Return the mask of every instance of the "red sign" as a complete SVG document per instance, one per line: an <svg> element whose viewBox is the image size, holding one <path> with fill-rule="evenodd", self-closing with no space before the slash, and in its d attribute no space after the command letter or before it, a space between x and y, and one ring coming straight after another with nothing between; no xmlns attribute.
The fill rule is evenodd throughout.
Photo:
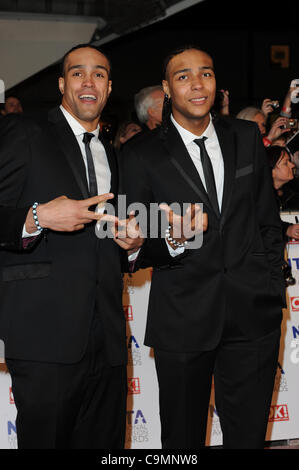
<svg viewBox="0 0 299 470"><path fill-rule="evenodd" d="M127 321L132 321L133 319L133 312L132 305L126 305L128 306L123 306L124 311L125 315Z"/></svg>
<svg viewBox="0 0 299 470"><path fill-rule="evenodd" d="M299 297L291 297L290 299L291 307L292 311L299 311Z"/></svg>
<svg viewBox="0 0 299 470"><path fill-rule="evenodd" d="M14 400L12 389L12 387L9 387L9 402L10 404L14 404L15 403Z"/></svg>
<svg viewBox="0 0 299 470"><path fill-rule="evenodd" d="M138 378L128 378L128 393L131 394L139 394L141 393L140 384L140 379Z"/></svg>
<svg viewBox="0 0 299 470"><path fill-rule="evenodd" d="M289 421L289 419L288 408L286 404L282 404L284 405L273 405L270 407L269 422L284 421Z"/></svg>

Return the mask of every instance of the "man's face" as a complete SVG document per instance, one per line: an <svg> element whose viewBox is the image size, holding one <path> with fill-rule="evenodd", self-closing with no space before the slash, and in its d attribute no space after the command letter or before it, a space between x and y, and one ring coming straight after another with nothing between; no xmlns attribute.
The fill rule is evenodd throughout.
<svg viewBox="0 0 299 470"><path fill-rule="evenodd" d="M80 48L70 53L66 60L64 77L60 77L59 82L59 89L63 95L62 104L67 111L72 115L84 126L92 127L97 125L100 116L110 94L111 90L111 81L109 78L110 67L107 59L102 53L91 48Z"/></svg>
<svg viewBox="0 0 299 470"><path fill-rule="evenodd" d="M18 98L14 97L8 97L5 103L5 112L6 114L15 113L22 113L23 111L22 106Z"/></svg>
<svg viewBox="0 0 299 470"><path fill-rule="evenodd" d="M164 91L172 100L172 109L173 115L177 122L187 129L189 124L197 120L208 120L209 113L215 100L216 86L215 74L213 68L213 62L210 56L203 52L195 49L190 49L173 57L168 64L166 74L166 80L163 81L163 87Z"/></svg>
<svg viewBox="0 0 299 470"><path fill-rule="evenodd" d="M260 113L258 113L253 119L253 121L257 123L261 134L263 137L266 133L266 122L264 115Z"/></svg>

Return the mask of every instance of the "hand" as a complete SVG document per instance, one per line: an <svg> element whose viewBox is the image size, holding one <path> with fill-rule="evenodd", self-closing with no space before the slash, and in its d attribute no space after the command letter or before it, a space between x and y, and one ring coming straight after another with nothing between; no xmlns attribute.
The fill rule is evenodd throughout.
<svg viewBox="0 0 299 470"><path fill-rule="evenodd" d="M56 231L67 232L71 232L83 229L85 225L101 219L103 215L88 210L89 207L113 198L115 196L111 193L107 193L82 200L73 200L65 196L61 196L44 204L37 205L37 214L39 223L41 227L50 229ZM25 226L27 233L33 233L36 231L36 226L33 219L32 210L30 209L27 215Z"/></svg>
<svg viewBox="0 0 299 470"><path fill-rule="evenodd" d="M206 213L203 213L199 204L190 204L188 207L184 216L176 215L167 204L163 203L159 205L160 209L164 211L171 229L170 235L176 242L182 243L187 240L200 233L207 230L208 226L208 217ZM167 240L170 246L175 247L171 245L171 241Z"/></svg>
<svg viewBox="0 0 299 470"><path fill-rule="evenodd" d="M262 105L261 109L265 115L267 117L269 113L271 113L273 110L271 103L272 103L272 100L267 98L268 99L264 99Z"/></svg>
<svg viewBox="0 0 299 470"><path fill-rule="evenodd" d="M289 226L286 232L286 235L290 238L299 240L299 224L293 224Z"/></svg>
<svg viewBox="0 0 299 470"><path fill-rule="evenodd" d="M284 117L278 117L274 122L267 136L268 139L272 142L276 139L280 137L283 133L290 132L290 129L286 128L281 128L282 126L286 126L288 123L288 118Z"/></svg>
<svg viewBox="0 0 299 470"><path fill-rule="evenodd" d="M223 115L229 115L229 90L222 90L224 89L220 90L222 93L222 97L220 114Z"/></svg>
<svg viewBox="0 0 299 470"><path fill-rule="evenodd" d="M117 219L116 223L111 228L114 238L115 242L122 248L127 251L129 256L134 253L140 249L144 242L144 236L136 219L134 215L134 210L129 215L129 219L119 220ZM105 221L105 215L103 219Z"/></svg>

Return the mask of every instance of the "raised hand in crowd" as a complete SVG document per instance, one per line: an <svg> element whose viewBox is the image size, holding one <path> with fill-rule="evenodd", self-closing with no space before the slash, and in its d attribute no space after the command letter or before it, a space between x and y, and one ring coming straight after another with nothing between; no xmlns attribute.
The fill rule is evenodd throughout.
<svg viewBox="0 0 299 470"><path fill-rule="evenodd" d="M292 112L291 106L292 100L293 97L294 99L294 92L295 94L297 89L299 94L299 90L298 85L299 85L298 80L294 79L290 84L290 86L285 97L281 111L280 115L291 118Z"/></svg>
<svg viewBox="0 0 299 470"><path fill-rule="evenodd" d="M272 142L279 138L282 135L288 132L290 132L290 128L286 127L288 126L288 119L287 117L279 116L274 122L271 127L269 132L266 137L266 138L271 146Z"/></svg>
<svg viewBox="0 0 299 470"><path fill-rule="evenodd" d="M222 98L221 100L219 113L222 115L229 115L229 90L223 90L223 89L219 91L222 93Z"/></svg>
<svg viewBox="0 0 299 470"><path fill-rule="evenodd" d="M273 103L278 103L268 98L267 98L263 100L262 104L261 109L263 112L267 120L269 114L272 113L275 108L275 104L273 107Z"/></svg>

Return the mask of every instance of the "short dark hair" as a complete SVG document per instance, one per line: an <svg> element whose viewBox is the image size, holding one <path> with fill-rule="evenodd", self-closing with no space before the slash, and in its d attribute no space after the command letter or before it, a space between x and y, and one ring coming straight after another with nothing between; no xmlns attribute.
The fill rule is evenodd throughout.
<svg viewBox="0 0 299 470"><path fill-rule="evenodd" d="M162 71L164 79L166 77L166 73L167 67L172 58L188 50L196 50L202 52L206 54L210 57L212 58L210 54L199 46L197 45L191 44L187 44L189 45L182 46L170 51L166 57L163 62L163 69Z"/></svg>
<svg viewBox="0 0 299 470"><path fill-rule="evenodd" d="M266 148L266 151L268 158L269 165L271 170L275 168L276 164L280 161L282 157L282 153L286 152L290 157L290 154L287 148L282 146L279 146L273 145Z"/></svg>
<svg viewBox="0 0 299 470"><path fill-rule="evenodd" d="M175 49L168 53L166 57L163 62L163 68L162 72L163 74L163 78L166 79L166 75L167 67L172 58L188 50L196 50L202 52L206 54L212 58L210 54L197 45L191 44L187 44L189 45L182 46ZM162 133L166 134L168 130L168 124L170 116L172 111L171 98L165 95L163 104L162 115L162 120L161 127Z"/></svg>
<svg viewBox="0 0 299 470"><path fill-rule="evenodd" d="M112 68L111 62L108 56L101 50L95 46L92 45L87 43L82 43L84 44L79 44L73 47L65 53L61 60L60 72L60 76L63 77L65 76L65 66L67 58L69 54L78 49L85 48L90 48L95 50L99 52L105 56L109 64L109 71L108 76L109 80L111 80L111 76Z"/></svg>

